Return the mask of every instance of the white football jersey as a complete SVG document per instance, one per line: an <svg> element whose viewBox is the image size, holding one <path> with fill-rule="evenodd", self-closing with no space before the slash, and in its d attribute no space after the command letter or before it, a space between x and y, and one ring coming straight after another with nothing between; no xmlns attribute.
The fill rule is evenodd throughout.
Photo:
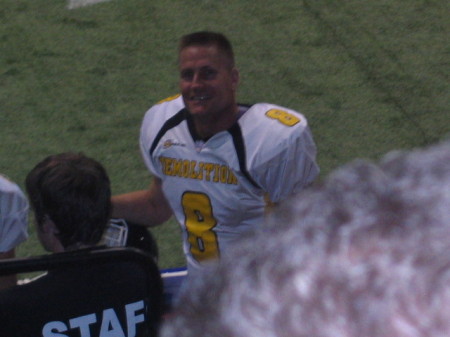
<svg viewBox="0 0 450 337"><path fill-rule="evenodd" d="M27 199L23 193L17 185L4 177L0 175L0 252L6 252L16 247L20 243L26 240L28 236L27 228L28 226L28 210L29 208Z"/></svg>
<svg viewBox="0 0 450 337"><path fill-rule="evenodd" d="M273 202L278 202L299 191L314 180L319 171L316 161L316 148L305 117L297 112L271 104L261 103L250 106L230 129L217 133L205 142L195 140L192 134L191 120L186 112L181 96L177 95L155 105L146 114L141 128L140 145L144 160L151 173L162 180L163 191L183 231L184 249L187 259L189 270L200 267L202 263L218 256L237 238L244 232L254 228L263 222L266 204L265 195Z"/></svg>

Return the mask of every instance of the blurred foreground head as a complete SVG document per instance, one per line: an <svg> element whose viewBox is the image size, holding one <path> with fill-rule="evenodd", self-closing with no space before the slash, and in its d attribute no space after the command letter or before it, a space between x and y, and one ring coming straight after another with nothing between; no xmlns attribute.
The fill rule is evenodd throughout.
<svg viewBox="0 0 450 337"><path fill-rule="evenodd" d="M261 230L244 237L220 263L190 281L172 317L166 323L162 332L163 337L213 336L230 337L416 337L449 337L450 331L450 141L424 149L387 154L378 164L360 160L355 161L333 172L323 185L307 191L281 208Z"/></svg>

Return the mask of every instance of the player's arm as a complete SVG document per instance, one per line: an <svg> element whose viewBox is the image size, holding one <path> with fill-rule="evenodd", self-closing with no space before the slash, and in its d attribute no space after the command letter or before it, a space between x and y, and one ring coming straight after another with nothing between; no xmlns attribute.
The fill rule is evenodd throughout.
<svg viewBox="0 0 450 337"><path fill-rule="evenodd" d="M14 286L17 282L17 278L15 274L11 275L0 277L0 290L1 290ZM5 259L14 258L15 256L15 251L16 250L12 249L6 252L0 252L0 260Z"/></svg>
<svg viewBox="0 0 450 337"><path fill-rule="evenodd" d="M114 196L112 197L113 211L112 216L115 218L122 218L130 222L147 226L156 226L168 220L172 214L172 210L163 193L162 189L161 180L155 177L150 185L149 189L145 190L136 191Z"/></svg>

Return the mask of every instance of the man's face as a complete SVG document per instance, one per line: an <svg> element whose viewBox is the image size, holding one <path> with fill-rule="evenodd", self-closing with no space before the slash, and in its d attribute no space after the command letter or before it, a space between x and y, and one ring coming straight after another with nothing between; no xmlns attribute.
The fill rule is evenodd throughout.
<svg viewBox="0 0 450 337"><path fill-rule="evenodd" d="M224 114L234 112L236 106L235 93L239 78L239 73L230 63L226 56L222 55L215 46L191 46L183 49L180 53L179 63L180 71L180 78L179 82L180 88L186 107L194 118L202 119L219 118Z"/></svg>

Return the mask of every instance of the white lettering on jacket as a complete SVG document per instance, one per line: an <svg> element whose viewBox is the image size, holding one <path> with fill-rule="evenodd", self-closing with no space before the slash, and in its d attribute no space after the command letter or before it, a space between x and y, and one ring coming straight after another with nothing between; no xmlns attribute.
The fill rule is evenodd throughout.
<svg viewBox="0 0 450 337"><path fill-rule="evenodd" d="M127 325L126 334L120 322L114 309L111 308L103 310L101 319L98 323L97 316L95 313L73 318L69 320L67 324L61 321L52 321L45 324L42 330L42 337L69 337L63 333L71 330L78 329L80 337L96 337L91 335L91 326L95 324L100 323L100 333L98 337L136 337L136 326L140 323L144 322L145 318L143 313L137 313L144 308L144 300L125 305L126 320Z"/></svg>

